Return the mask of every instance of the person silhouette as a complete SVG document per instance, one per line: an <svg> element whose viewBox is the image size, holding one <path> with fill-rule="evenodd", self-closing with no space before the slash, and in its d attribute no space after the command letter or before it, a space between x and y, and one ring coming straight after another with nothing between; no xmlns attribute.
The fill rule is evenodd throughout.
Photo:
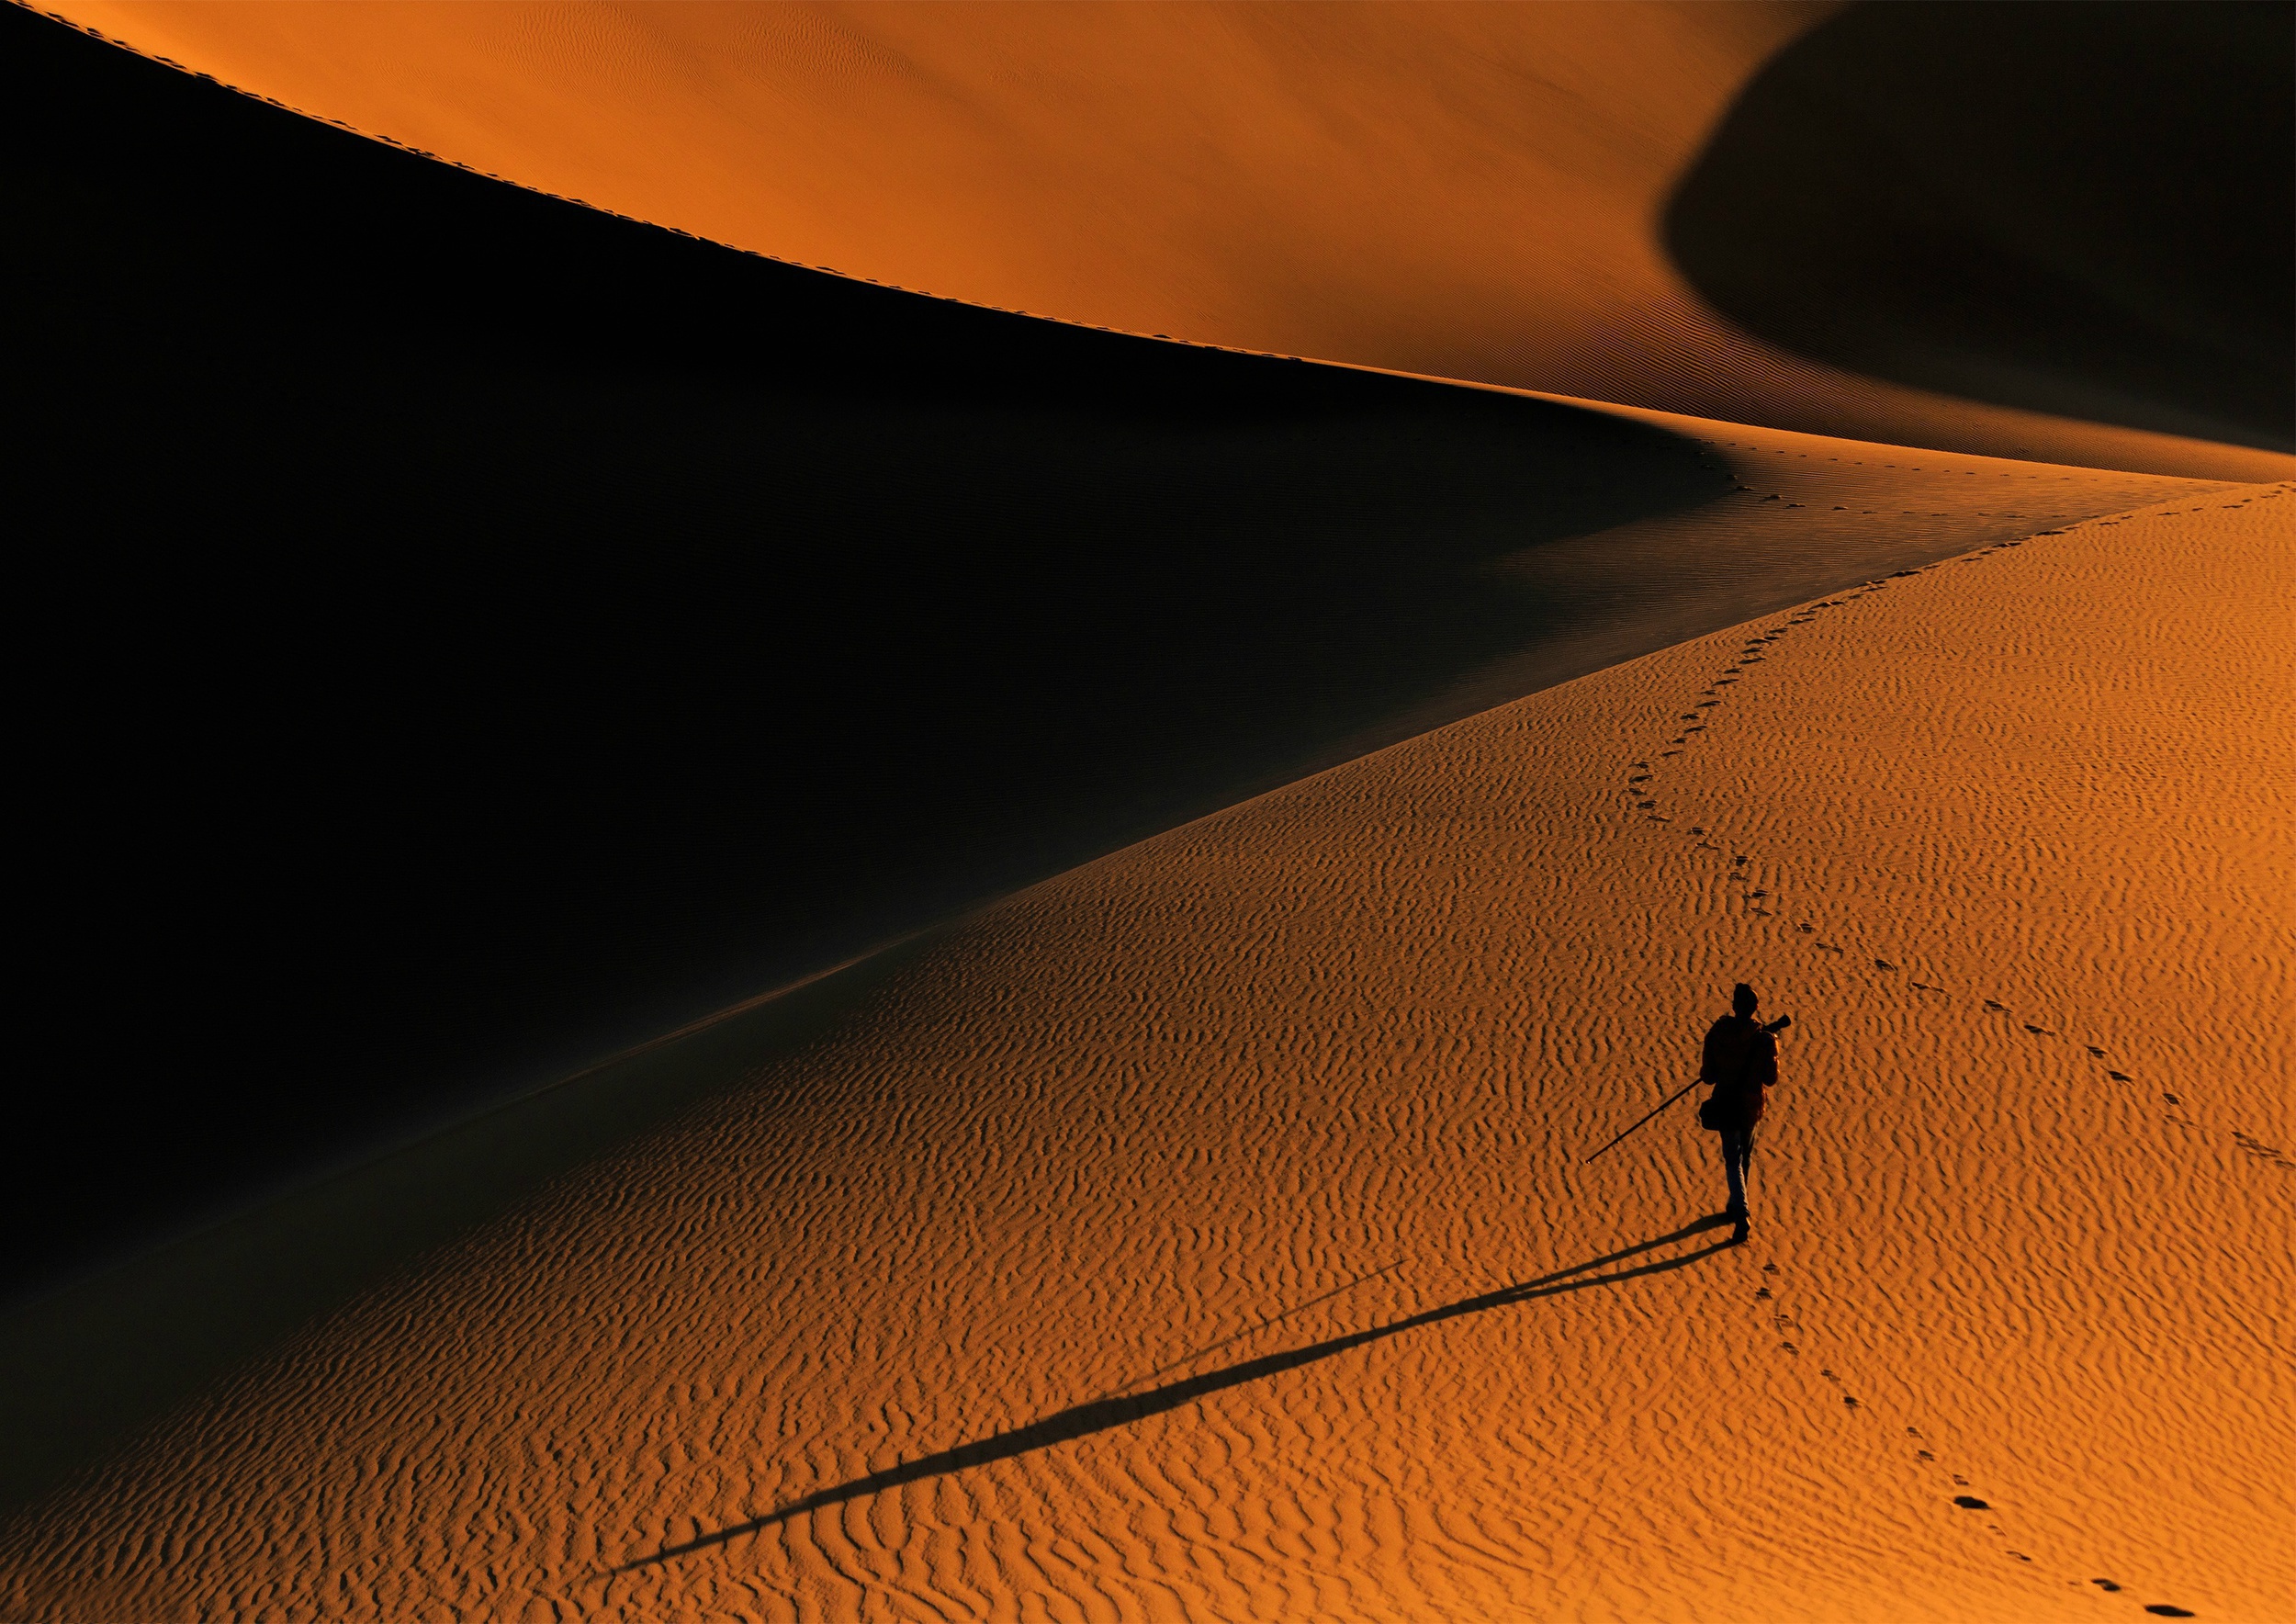
<svg viewBox="0 0 2296 1624"><path fill-rule="evenodd" d="M1733 990L1733 1012L1715 1021L1704 1041L1700 1078L1713 1089L1701 1118L1719 1133L1728 1195L1726 1215L1735 1221L1731 1244L1744 1243L1751 1229L1747 1187L1755 1125L1762 1115L1767 1090L1778 1082L1775 1036L1753 1019L1760 999L1750 986L1739 982Z"/></svg>

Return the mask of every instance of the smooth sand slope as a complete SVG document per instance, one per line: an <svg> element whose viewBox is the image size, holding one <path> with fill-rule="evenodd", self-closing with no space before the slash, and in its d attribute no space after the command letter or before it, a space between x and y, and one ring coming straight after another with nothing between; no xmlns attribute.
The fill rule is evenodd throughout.
<svg viewBox="0 0 2296 1624"><path fill-rule="evenodd" d="M1716 316L1667 256L1660 226L1670 197L1766 61L1829 13L1823 6L1705 5L1468 6L407 4L332 6L67 0L59 14L283 104L535 187L790 260L940 295L1094 324L1896 444L2214 478L2286 478L2286 457L1953 400L1791 355ZM2247 96L2251 41L2191 6L2155 8L2177 50L2085 55L2091 28L2013 26L2008 7L1887 7L1878 27L1913 34L1897 53L1987 62L1991 75L1946 71L1908 86L1855 70L1836 91L1876 121L1885 150L1974 141L1984 164L1925 175L1979 285L1942 276L1910 324L1936 363L1889 374L2016 404L2189 434L2196 420L2246 438L2240 414L2194 413L2190 391L2093 388L2170 299L2150 289L2100 327L2086 297L2136 262L2172 264L2221 290L2224 241L2189 229L2190 181L2109 191L2067 186L2063 167L2110 172L2113 129L2217 130ZM1756 207L1723 246L1736 289L1768 307L1834 306L1806 287L1810 239L1863 195L1828 174L1805 219ZM2230 169L2207 180L2268 220L2284 186L2286 141L2245 141L2234 129ZM2214 357L2203 394L2222 402L2232 372L2286 395L2284 346ZM1975 362L2007 348L1967 314L2052 338L2036 375ZM2032 76L2047 118L2004 126L1993 82ZM2284 323L2288 264L2279 254L2264 308ZM2278 421L2256 443L2287 451L2295 426ZM1906 176L1882 164L1869 181L1895 196ZM1828 126L1811 140L1864 152ZM1991 197L2005 179L2040 203ZM2179 332L2178 355L2212 353Z"/></svg>
<svg viewBox="0 0 2296 1624"><path fill-rule="evenodd" d="M943 931L884 970L809 1037L715 1053L721 1091L366 1291L7 1525L0 1610L22 1617L1491 1618L1777 1619L2273 1619L2296 1590L2288 1460L2296 1439L2296 1123L2289 1116L2296 771L2288 753L2294 491L2213 491L1988 547L1604 671L1350 763L1064 874ZM1797 1017L1757 1167L1755 1242L1717 1247L1717 1179L1685 1106L1590 1167L1580 1157L1672 1088L1731 981Z"/></svg>
<svg viewBox="0 0 2296 1624"><path fill-rule="evenodd" d="M1739 96L1668 202L1663 237L1671 258L1711 302L1749 332L1851 370L1965 396L2296 450L2296 6L2286 4L2123 2L2106 6L1855 4L1770 59Z"/></svg>
<svg viewBox="0 0 2296 1624"><path fill-rule="evenodd" d="M18 389L40 409L9 455L39 540L18 575L32 615L24 774L44 876L18 923L42 945L24 1043L79 1056L45 1084L51 1132L6 1196L5 1290L389 1133L567 1071L978 902L1368 748L1799 599L2028 526L2112 511L2186 489L2174 480L1735 434L1758 450L1711 445L1713 428L1102 333L875 288L602 216L343 134L9 8L0 12L0 151L17 210Z"/></svg>

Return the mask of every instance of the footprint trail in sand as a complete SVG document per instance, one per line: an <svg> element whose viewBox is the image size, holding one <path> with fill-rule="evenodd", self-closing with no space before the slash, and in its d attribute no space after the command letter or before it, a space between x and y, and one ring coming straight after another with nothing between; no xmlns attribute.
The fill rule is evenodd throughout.
<svg viewBox="0 0 2296 1624"><path fill-rule="evenodd" d="M2290 1325L2285 912L2286 769L2286 498L2252 492L2145 512L1872 584L1595 674L1379 752L1047 882L920 944L811 1037L720 1047L726 1088L360 1296L11 1522L2 1604L12 1615L917 1617L1041 1607L1123 1617L1485 1617L1513 1609L1633 1618L1688 1594L1713 1618L2091 1618L2100 1604L2264 1619L2289 1588ZM1586 1170L1577 1159L1672 1090L1716 999L1737 978L1799 1018L1757 1159L1754 1244L1720 1248L1711 1150L1680 1109ZM1745 676L1698 735L1664 726L1727 664ZM2140 614L2155 636L2142 663L2099 633ZM2236 762L2252 790L2237 809L2217 792Z"/></svg>

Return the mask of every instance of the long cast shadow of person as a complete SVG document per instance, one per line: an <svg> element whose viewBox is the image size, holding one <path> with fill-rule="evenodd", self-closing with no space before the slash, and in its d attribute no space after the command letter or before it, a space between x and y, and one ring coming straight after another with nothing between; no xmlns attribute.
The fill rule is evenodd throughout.
<svg viewBox="0 0 2296 1624"><path fill-rule="evenodd" d="M1593 1272L1682 1241L1729 1221L1711 1215L1660 1235L1544 1276L1431 1309L1393 1322L1184 1379L1137 1393L1121 1393L1094 1399L1017 1428L918 1458L820 1491L757 1517L632 1559L608 1571L617 1575L696 1553L767 1529L793 1518L914 1483L1018 1457L1160 1415L1203 1397L1340 1355L1397 1335L1466 1315L1679 1269L1728 1248L1729 1241L1714 1241L1684 1254L1605 1273Z"/></svg>

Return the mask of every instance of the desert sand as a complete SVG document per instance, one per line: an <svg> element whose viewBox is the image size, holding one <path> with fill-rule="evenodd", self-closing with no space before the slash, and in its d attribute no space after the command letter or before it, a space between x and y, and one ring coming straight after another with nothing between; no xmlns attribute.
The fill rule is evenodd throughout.
<svg viewBox="0 0 2296 1624"><path fill-rule="evenodd" d="M40 691L20 765L62 900L27 903L53 1128L17 1184L14 1269L208 1179L334 1146L334 1167L0 1310L0 1617L36 1618L1460 1618L1776 1620L2282 1619L2296 1591L2296 483L2284 455L2130 427L2201 404L2235 426L2286 379L2218 390L2199 340L2039 389L2115 424L2025 412L2016 344L1956 360L1985 406L1794 357L1708 310L1661 248L1661 208L1728 108L1825 14L1787 8L197 7L74 0L71 21L283 105L272 107L11 10L0 149L21 199L23 485L56 505L23 572ZM1589 1161L1682 1084L1736 980L1795 1020L1755 1157L1751 1241L1727 1246L1719 1167L1687 1099ZM386 1098L402 1113L388 1151L341 1143ZM1949 299L1896 331L1950 349ZM1906 313L1838 286L1852 330ZM1810 313L1749 296L1750 326Z"/></svg>
<svg viewBox="0 0 2296 1624"><path fill-rule="evenodd" d="M1467 379L1879 442L2211 478L2287 478L2290 426L2282 409L2248 448L2189 439L2191 409L2153 410L2147 390L2030 387L2018 367L1976 365L2002 338L1988 328L1942 376L2001 404L1978 405L1790 353L1717 316L1668 256L1660 226L1671 193L1763 62L1828 17L1829 6L1679 4L1324 6L551 4L278 6L256 0L63 0L55 14L283 105L535 188L784 259L940 296L1143 333ZM2049 122L2022 140L1980 138L1983 162L1944 186L1984 203L1960 230L2027 255L2019 230L2074 190L2058 173L2026 177L2026 201L1986 199L2009 152L2119 151L2112 131L2209 127L2282 78L2246 43L2224 65L2160 75L2141 112L2080 84L2080 38L1991 28L2017 8L1944 6L1932 15L1973 35L1880 48L1950 66L1908 86L1885 78L1846 92L1896 119L1885 141L1919 148L1923 109L1972 77L1955 60L1980 54L2012 83L2030 76ZM2110 261L2183 266L2207 290L2217 239L2182 218L2195 178L2172 165L2167 218L2133 208L2126 184L2100 205ZM2048 323L2088 288L2032 290L2005 275L1982 287L1933 288L1929 311L1989 308L2014 331ZM2238 326L2214 350L2194 350L2192 328L2223 324L2222 286L2167 342L2201 355L2204 390L2255 372L2276 400L2286 384ZM2231 197L2270 184L2282 139L2269 118L2211 182ZM1839 292L1790 286L1733 299L1734 310L1831 306ZM2188 313L2140 276L2106 304ZM2280 254L2259 307L2286 332ZM2051 417L2070 399L2122 425ZM1778 228L1809 238L1825 228L1787 209ZM1752 220L1776 212L1744 204L1738 186L1722 207ZM1957 353L1950 321L1918 354ZM2241 220L2274 217L2268 188Z"/></svg>
<svg viewBox="0 0 2296 1624"><path fill-rule="evenodd" d="M51 1105L50 1153L0 1200L22 1241L0 1263L2 1292L232 1204L637 1043L1246 795L1489 705L1896 568L2190 488L2168 478L1845 445L1129 337L907 295L751 255L490 181L262 104L13 7L0 14L0 159L18 202L19 388L44 405L14 449L54 519L54 543L27 557L38 668L57 675L29 716L32 837L61 881L34 894L19 926L47 945L27 990L29 1047L69 1043L83 1057ZM137 1135L110 1140L124 1093Z"/></svg>
<svg viewBox="0 0 2296 1624"><path fill-rule="evenodd" d="M2 1607L15 1617L307 1617L2115 1618L2173 1607L2207 1618L2272 1619L2296 1585L2287 1459L2296 1436L2290 950L2290 490L2251 486L2008 540L1624 663L1381 750L1043 883L918 943L806 1034L733 1038L693 1102L349 1299L12 1521ZM1731 981L1796 1018L1756 1159L1754 1241L1720 1247L1717 1175L1686 1104L1590 1166L1581 1158L1674 1088ZM634 1065L626 1089L660 1089L675 1047Z"/></svg>

